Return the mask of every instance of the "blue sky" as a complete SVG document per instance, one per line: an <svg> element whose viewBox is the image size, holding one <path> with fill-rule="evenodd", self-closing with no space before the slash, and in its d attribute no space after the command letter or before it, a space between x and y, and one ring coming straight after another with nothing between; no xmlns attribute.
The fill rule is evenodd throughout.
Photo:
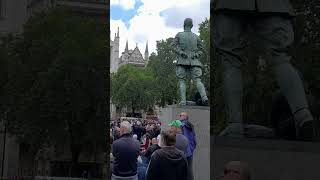
<svg viewBox="0 0 320 180"><path fill-rule="evenodd" d="M137 13L137 9L142 5L142 2L140 1L136 1L135 6L134 4L134 9L124 10L121 6L117 5L113 5L112 4L110 13L111 19L118 20L122 20L129 29L129 20L134 17Z"/></svg>
<svg viewBox="0 0 320 180"><path fill-rule="evenodd" d="M119 26L120 32L120 52L123 52L127 39L129 44L129 49L133 49L137 43L139 48L142 53L144 52L147 41L149 46L149 52L156 52L156 41L159 40L175 36L175 34L183 30L183 20L188 17L192 18L194 22L193 32L198 34L198 24L200 23L210 16L210 0L110 0L111 7L110 26L112 40Z"/></svg>

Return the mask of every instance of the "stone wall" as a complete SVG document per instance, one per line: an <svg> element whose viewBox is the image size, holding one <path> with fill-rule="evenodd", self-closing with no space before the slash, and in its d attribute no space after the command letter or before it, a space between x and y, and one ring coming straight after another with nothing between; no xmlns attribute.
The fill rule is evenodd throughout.
<svg viewBox="0 0 320 180"><path fill-rule="evenodd" d="M189 113L189 119L193 124L195 128L197 144L197 147L194 153L193 165L194 179L197 180L210 180L210 157L209 159L210 153L210 107L194 106L180 106L172 105L165 108L160 111L160 120L162 124L162 129L168 128L168 124L173 120L178 119L179 114L184 111Z"/></svg>

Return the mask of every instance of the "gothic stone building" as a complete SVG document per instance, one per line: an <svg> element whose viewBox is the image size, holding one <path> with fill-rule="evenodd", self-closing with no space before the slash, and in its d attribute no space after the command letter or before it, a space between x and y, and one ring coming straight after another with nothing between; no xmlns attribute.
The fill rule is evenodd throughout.
<svg viewBox="0 0 320 180"><path fill-rule="evenodd" d="M110 72L113 73L117 72L118 68L123 65L127 64L131 64L137 67L146 67L147 64L149 59L148 44L146 44L145 52L144 54L144 58L143 56L137 45L136 46L133 50L129 50L128 45L128 41L126 42L126 46L120 57L119 56L120 37L119 32L119 27L117 33L115 33L114 41L110 40L110 49L111 55L110 68Z"/></svg>

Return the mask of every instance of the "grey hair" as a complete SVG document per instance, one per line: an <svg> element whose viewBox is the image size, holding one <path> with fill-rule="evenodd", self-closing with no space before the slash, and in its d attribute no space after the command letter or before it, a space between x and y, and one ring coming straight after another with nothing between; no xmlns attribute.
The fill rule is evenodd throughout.
<svg viewBox="0 0 320 180"><path fill-rule="evenodd" d="M123 129L124 132L122 133L131 133L132 132L132 128L130 123L127 121L122 121L120 124L120 128Z"/></svg>

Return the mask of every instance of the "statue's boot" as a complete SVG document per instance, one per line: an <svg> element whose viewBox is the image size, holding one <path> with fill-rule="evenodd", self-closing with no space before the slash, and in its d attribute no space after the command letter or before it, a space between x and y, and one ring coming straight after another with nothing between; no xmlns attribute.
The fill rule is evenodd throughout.
<svg viewBox="0 0 320 180"><path fill-rule="evenodd" d="M203 106L208 106L209 104L208 98L206 99L202 99L202 102Z"/></svg>
<svg viewBox="0 0 320 180"><path fill-rule="evenodd" d="M240 138L244 137L244 131L243 124L241 123L229 123L227 127L219 134L219 136L223 136L230 137Z"/></svg>
<svg viewBox="0 0 320 180"><path fill-rule="evenodd" d="M180 96L181 100L179 104L179 105L184 106L186 105L186 85L185 80L181 79L180 78L179 82Z"/></svg>
<svg viewBox="0 0 320 180"><path fill-rule="evenodd" d="M315 135L314 120L312 115L309 110L307 101L302 81L297 71L293 68L291 64L287 63L285 63L274 66L274 71L281 90L287 99L290 106L292 112L294 112L294 116L296 127L296 134L298 139L308 141L314 139Z"/></svg>
<svg viewBox="0 0 320 180"><path fill-rule="evenodd" d="M304 108L294 113L294 117L296 126L296 133L298 140L308 141L312 141L315 140L316 133L315 129L315 125L313 117L309 110L310 109Z"/></svg>
<svg viewBox="0 0 320 180"><path fill-rule="evenodd" d="M200 79L201 78L197 78L193 81L195 81L197 89L200 94L202 100L202 104L206 106L208 105L208 98L206 94L205 88L203 84Z"/></svg>
<svg viewBox="0 0 320 180"><path fill-rule="evenodd" d="M225 103L226 103L227 118L228 124L226 128L220 133L221 136L242 137L244 136L244 132L242 120L242 76L240 67L234 66L227 61L224 61L223 64L222 64L224 68L223 75L224 96L226 99Z"/></svg>

